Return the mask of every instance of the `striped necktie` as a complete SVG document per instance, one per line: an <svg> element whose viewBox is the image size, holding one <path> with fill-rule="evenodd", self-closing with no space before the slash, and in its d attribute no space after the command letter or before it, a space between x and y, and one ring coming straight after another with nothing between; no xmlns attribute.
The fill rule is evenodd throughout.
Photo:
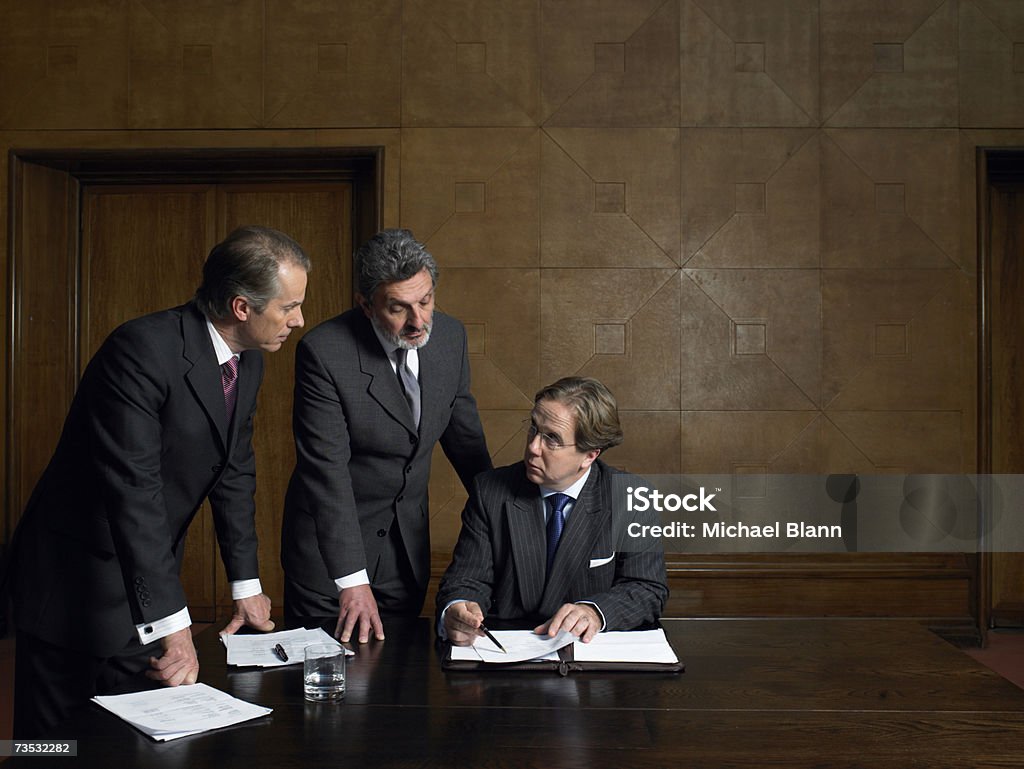
<svg viewBox="0 0 1024 769"><path fill-rule="evenodd" d="M232 418L237 396L238 357L233 356L221 366L221 377L228 420L229 425Z"/></svg>
<svg viewBox="0 0 1024 769"><path fill-rule="evenodd" d="M401 387L412 414L414 424L419 428L421 413L421 399L419 382L407 365L407 358L408 350L401 348L396 348L396 373Z"/></svg>

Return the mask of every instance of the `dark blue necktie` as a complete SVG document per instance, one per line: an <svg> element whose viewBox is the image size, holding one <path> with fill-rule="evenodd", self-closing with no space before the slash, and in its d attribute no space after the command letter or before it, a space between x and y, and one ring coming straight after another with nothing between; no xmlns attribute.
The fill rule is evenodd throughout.
<svg viewBox="0 0 1024 769"><path fill-rule="evenodd" d="M547 524L547 572L550 573L554 558L565 523L565 508L573 498L563 493L555 493L545 498L551 509Z"/></svg>

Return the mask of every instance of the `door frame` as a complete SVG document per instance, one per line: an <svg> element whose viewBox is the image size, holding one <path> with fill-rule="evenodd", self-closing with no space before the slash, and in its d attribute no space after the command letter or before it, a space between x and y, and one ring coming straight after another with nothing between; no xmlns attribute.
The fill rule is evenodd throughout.
<svg viewBox="0 0 1024 769"><path fill-rule="evenodd" d="M8 309L6 376L3 519L4 541L8 543L23 509L29 484L19 464L19 438L32 414L24 393L35 388L20 377L28 345L22 320L27 310L23 293L24 266L36 244L25 230L45 233L45 249L60 252L70 269L57 279L66 282L71 299L77 296L75 286L81 255L81 188L89 184L145 185L149 184L252 183L345 181L353 184L352 243L357 246L382 228L385 208L385 148L381 146L336 147L120 149L80 149L72 148L14 149L9 152ZM77 384L81 364L78 343L79 308L74 303L54 325L69 353L61 381L55 388L64 402L65 413Z"/></svg>
<svg viewBox="0 0 1024 769"><path fill-rule="evenodd" d="M992 221L993 199L1013 188L1020 190L1024 185L1024 148L990 147L980 146L976 148L977 264L977 324L978 330L977 373L977 472L982 476L993 472L993 396L992 345L992 264L993 260ZM1006 618L1017 623L1024 622L1024 612L1016 607L1007 611L993 605L993 553L979 552L978 609L979 628L983 636L994 626L998 615L1007 614Z"/></svg>

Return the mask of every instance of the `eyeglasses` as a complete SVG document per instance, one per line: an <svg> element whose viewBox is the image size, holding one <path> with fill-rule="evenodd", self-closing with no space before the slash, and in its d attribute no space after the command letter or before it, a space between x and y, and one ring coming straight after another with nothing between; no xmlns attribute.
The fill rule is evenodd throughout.
<svg viewBox="0 0 1024 769"><path fill-rule="evenodd" d="M575 443L567 444L562 443L560 437L551 433L541 433L535 424L530 420L524 420L523 423L527 431L528 443L532 443L535 437L539 436L543 445L547 450L556 451L565 448L571 447L576 445Z"/></svg>

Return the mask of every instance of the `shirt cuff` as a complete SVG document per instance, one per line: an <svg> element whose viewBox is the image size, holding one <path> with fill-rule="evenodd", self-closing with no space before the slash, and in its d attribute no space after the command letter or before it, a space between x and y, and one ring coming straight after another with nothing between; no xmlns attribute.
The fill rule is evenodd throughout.
<svg viewBox="0 0 1024 769"><path fill-rule="evenodd" d="M176 613L153 622L136 625L139 639L142 644L147 644L189 627L192 623L186 606Z"/></svg>
<svg viewBox="0 0 1024 769"><path fill-rule="evenodd" d="M601 628L599 632L603 632L606 627L606 622L605 617L602 611L599 606L595 603L591 601L578 601L577 604L585 604L591 606L596 610L600 617L601 621Z"/></svg>
<svg viewBox="0 0 1024 769"><path fill-rule="evenodd" d="M442 611L438 619L437 634L440 639L445 641L448 640L446 630L444 624L444 617L448 609L454 604L467 602L468 599L456 599L448 602Z"/></svg>
<svg viewBox="0 0 1024 769"><path fill-rule="evenodd" d="M334 580L338 590L340 591L344 589L363 585L367 585L370 583L366 569L363 569L359 571Z"/></svg>
<svg viewBox="0 0 1024 769"><path fill-rule="evenodd" d="M260 580L258 579L252 579L233 581L230 583L232 596L233 600L239 600L261 594L262 590Z"/></svg>

